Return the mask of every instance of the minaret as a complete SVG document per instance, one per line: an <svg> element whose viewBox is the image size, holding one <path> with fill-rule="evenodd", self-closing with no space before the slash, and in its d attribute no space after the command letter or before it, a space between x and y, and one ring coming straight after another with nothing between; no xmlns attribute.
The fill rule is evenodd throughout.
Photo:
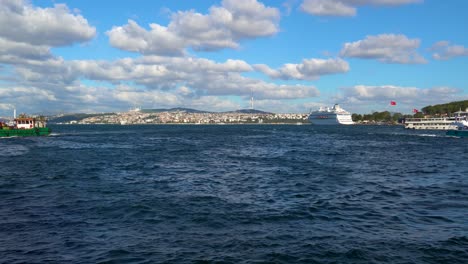
<svg viewBox="0 0 468 264"><path fill-rule="evenodd" d="M14 108L14 119L16 119L16 108Z"/></svg>

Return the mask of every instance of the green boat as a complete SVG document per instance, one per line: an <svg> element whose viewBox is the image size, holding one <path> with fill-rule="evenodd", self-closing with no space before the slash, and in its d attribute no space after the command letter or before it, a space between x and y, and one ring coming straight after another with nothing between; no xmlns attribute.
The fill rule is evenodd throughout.
<svg viewBox="0 0 468 264"><path fill-rule="evenodd" d="M459 137L468 137L468 130L448 130L446 133L446 135L450 136Z"/></svg>
<svg viewBox="0 0 468 264"><path fill-rule="evenodd" d="M446 135L451 136L465 138L463 137L468 137L468 117L464 117L464 118L457 119L457 121L453 123L456 127L458 129L452 130L448 130L446 133Z"/></svg>
<svg viewBox="0 0 468 264"><path fill-rule="evenodd" d="M51 133L51 129L46 126L46 122L45 118L40 117L42 118L27 117L23 115L18 118L14 118L14 125L10 126L4 123L0 122L0 137L16 137L37 136L46 136Z"/></svg>

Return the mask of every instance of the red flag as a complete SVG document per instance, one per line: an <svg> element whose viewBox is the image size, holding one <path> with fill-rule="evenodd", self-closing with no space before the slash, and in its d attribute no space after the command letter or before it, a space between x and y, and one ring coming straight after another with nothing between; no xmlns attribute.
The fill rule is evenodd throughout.
<svg viewBox="0 0 468 264"><path fill-rule="evenodd" d="M390 105L396 105L396 102L394 101L390 101Z"/></svg>
<svg viewBox="0 0 468 264"><path fill-rule="evenodd" d="M418 113L419 112L418 109L413 109L413 113Z"/></svg>

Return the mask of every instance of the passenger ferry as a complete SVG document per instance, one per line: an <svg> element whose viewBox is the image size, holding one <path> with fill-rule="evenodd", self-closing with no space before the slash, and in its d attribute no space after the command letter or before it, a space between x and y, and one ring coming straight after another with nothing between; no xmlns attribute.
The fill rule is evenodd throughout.
<svg viewBox="0 0 468 264"><path fill-rule="evenodd" d="M351 113L341 108L338 104L334 104L333 108L325 107L321 107L316 111L312 111L309 115L308 119L312 124L321 125L351 125L355 123L352 120Z"/></svg>
<svg viewBox="0 0 468 264"><path fill-rule="evenodd" d="M430 118L406 118L404 125L406 129L415 129L438 130L456 130L458 126L454 123L460 118L468 116L468 108L467 110L455 112L455 116L450 117Z"/></svg>

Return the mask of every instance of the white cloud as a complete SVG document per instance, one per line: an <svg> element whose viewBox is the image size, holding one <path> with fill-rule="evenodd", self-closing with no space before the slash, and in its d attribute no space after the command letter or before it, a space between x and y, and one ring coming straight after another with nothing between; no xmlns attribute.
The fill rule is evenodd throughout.
<svg viewBox="0 0 468 264"><path fill-rule="evenodd" d="M151 23L149 32L132 20L126 25L112 28L107 34L112 46L125 50L144 54L167 55L182 55L185 49L190 47L196 50L217 50L225 48L237 48L242 40L274 35L279 31L278 24L280 16L279 11L275 8L266 7L261 3L255 0L224 0L221 6L214 6L210 8L210 12L206 15L198 13L192 10L184 12L180 11L172 14L171 21L167 27Z"/></svg>
<svg viewBox="0 0 468 264"><path fill-rule="evenodd" d="M182 105L185 107L202 110L218 112L223 111L230 111L243 108L239 104L232 101L228 99L223 99L222 97L212 96L202 96L197 98L189 100L184 100Z"/></svg>
<svg viewBox="0 0 468 264"><path fill-rule="evenodd" d="M222 8L218 9L224 12L232 13L230 19L224 20L218 20L220 25L224 25L232 31L234 39L237 40L260 37L261 36L269 36L277 33L279 29L277 24L279 20L280 16L279 12L276 8L266 7L261 3L256 0L224 0L222 3Z"/></svg>
<svg viewBox="0 0 468 264"><path fill-rule="evenodd" d="M243 76L244 73L253 71L253 67L243 60L228 59L222 62L186 56L185 48L210 50L228 47L236 48L242 40L273 35L278 32L279 11L275 8L270 8L255 0L223 1L221 6L213 6L206 15L190 11L173 13L168 27L152 24L148 31L131 20L123 27L115 27L108 33L112 43L121 48L145 54L140 58L125 58L112 61L98 60L65 60L52 54L51 48L86 41L95 36L96 31L82 16L70 11L67 6L58 4L51 8L39 8L25 1L0 0L1 21L0 30L0 63L13 66L7 70L8 78L3 77L0 93L3 102L23 105L25 111L108 111L125 109L136 104L166 107L181 106L204 108L207 104L213 110L230 110L240 107L234 98L248 99L252 91L258 101L291 100L319 96L319 90L313 86L299 85L281 85ZM321 69L310 69L311 61L305 60L296 67L306 80L308 73L327 74ZM160 56L147 54L178 55L185 56ZM18 32L11 31L13 21Z"/></svg>
<svg viewBox="0 0 468 264"><path fill-rule="evenodd" d="M304 0L301 6L301 10L307 13L320 16L354 16L356 13L356 9L352 6L346 4L341 1L329 0Z"/></svg>
<svg viewBox="0 0 468 264"><path fill-rule="evenodd" d="M40 8L32 6L27 0L1 0L0 9L0 38L12 41L42 46L64 46L79 42L84 42L89 40L94 37L96 33L96 29L88 24L87 20L80 15L71 13L67 6L63 4L57 4L52 8Z"/></svg>
<svg viewBox="0 0 468 264"><path fill-rule="evenodd" d="M366 39L350 43L345 43L340 53L341 56L346 57L351 57L365 59L375 59L385 63L416 64L426 63L427 62L417 51L420 45L420 39L410 39L404 35L385 34L374 36L367 36Z"/></svg>
<svg viewBox="0 0 468 264"><path fill-rule="evenodd" d="M344 73L349 71L349 65L346 61L339 59L304 59L301 64L287 64L283 65L280 69L276 70L272 69L266 65L262 64L254 65L255 69L267 75L271 78L276 79L291 80L289 79L302 80L314 80L319 78L324 75Z"/></svg>
<svg viewBox="0 0 468 264"><path fill-rule="evenodd" d="M424 0L304 0L301 6L301 10L307 13L319 16L355 16L357 12L358 7L367 5L374 6L393 6L409 4L422 2Z"/></svg>
<svg viewBox="0 0 468 264"><path fill-rule="evenodd" d="M177 55L181 55L186 44L184 39L171 32L165 27L155 24L150 24L151 31L147 31L141 27L133 20L129 20L127 25L112 28L107 34L109 36L110 42L114 47L129 51L142 53L143 54L154 54Z"/></svg>
<svg viewBox="0 0 468 264"><path fill-rule="evenodd" d="M22 105L34 104L34 101L57 101L56 95L50 91L45 90L34 87L24 87L18 86L16 87L8 87L8 89L0 88L0 96L3 101L10 102L15 102L17 107L19 107Z"/></svg>
<svg viewBox="0 0 468 264"><path fill-rule="evenodd" d="M219 98L219 106L223 105L224 109L237 103L228 103L230 97L242 98L247 100L253 90L256 100L290 100L314 97L319 95L318 89L312 86L302 85L280 85L242 76L242 73L252 71L253 67L241 60L229 60L219 63L206 59L186 57L174 57L147 56L138 58L128 58L112 61L77 60L69 61L53 59L15 66L16 78L15 82L23 87L32 87L54 97L36 96L37 101L27 106L41 109L39 105L50 105L49 109L58 109L71 111L75 108L83 110L106 111L122 109L126 109L136 104L150 106L155 105L171 107L196 105L208 98ZM11 91L11 96L7 98L5 102L16 102L14 94L20 91ZM84 84L79 80L86 80L91 83ZM50 98L55 98L54 103L50 104Z"/></svg>
<svg viewBox="0 0 468 264"><path fill-rule="evenodd" d="M52 54L50 52L50 48L46 46L34 45L27 43L16 42L5 39L0 37L0 63L18 64L20 60L43 60L47 59L52 58Z"/></svg>
<svg viewBox="0 0 468 264"><path fill-rule="evenodd" d="M225 76L249 71L253 68L245 62L238 60L228 60L223 63L216 63L210 60L187 57L167 57L152 56L133 59L123 59L109 62L107 61L72 61L70 64L74 72L79 73L86 78L95 80L115 82L126 81L132 81L152 89L168 89L176 87L181 84L185 85L189 84L200 83L197 86L199 90L204 90L206 79L214 79L214 76L224 76L220 78L228 78Z"/></svg>
<svg viewBox="0 0 468 264"><path fill-rule="evenodd" d="M15 65L27 65L30 67L37 67L42 64L60 60L54 57L50 50L51 47L70 45L74 43L87 41L94 37L96 33L96 29L88 24L87 20L80 15L74 14L64 4L58 4L51 8L40 8L32 6L28 1L22 0L0 0L0 63Z"/></svg>
<svg viewBox="0 0 468 264"><path fill-rule="evenodd" d="M468 48L465 47L461 45L452 45L447 41L440 41L436 43L435 43L430 50L434 52L432 56L434 59L439 60L447 60L452 58L464 56L468 56Z"/></svg>
<svg viewBox="0 0 468 264"><path fill-rule="evenodd" d="M109 92L112 97L119 101L124 102L129 105L151 105L149 106L158 105L168 106L173 105L177 105L181 104L180 98L176 94L165 91L154 90L140 89L133 87L124 85L120 85L116 87L116 88Z"/></svg>

